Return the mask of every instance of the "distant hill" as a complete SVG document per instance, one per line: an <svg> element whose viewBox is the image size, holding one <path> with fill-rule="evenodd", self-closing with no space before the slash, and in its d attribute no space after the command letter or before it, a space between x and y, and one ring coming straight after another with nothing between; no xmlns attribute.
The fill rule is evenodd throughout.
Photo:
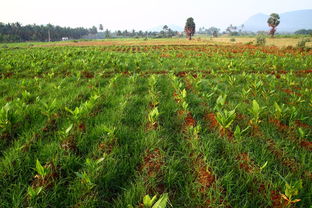
<svg viewBox="0 0 312 208"><path fill-rule="evenodd" d="M301 10L288 12L279 14L281 19L281 23L280 24L277 28L277 32L294 32L301 29L312 29L312 9L308 10ZM258 31L267 31L270 29L267 23L269 16L269 15L264 14L260 13L251 17L244 23L245 27L244 29L247 31L257 32Z"/></svg>
<svg viewBox="0 0 312 208"><path fill-rule="evenodd" d="M171 30L180 32L184 31L183 27L175 25L167 25ZM150 29L147 31L152 31L159 32L164 29L163 28L164 25L160 26L158 26Z"/></svg>

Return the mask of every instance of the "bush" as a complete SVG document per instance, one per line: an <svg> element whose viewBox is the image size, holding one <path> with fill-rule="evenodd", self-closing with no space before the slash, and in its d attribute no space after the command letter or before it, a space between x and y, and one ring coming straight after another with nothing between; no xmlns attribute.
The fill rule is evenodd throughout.
<svg viewBox="0 0 312 208"><path fill-rule="evenodd" d="M297 47L300 48L305 48L306 47L306 43L312 41L308 38L303 38L305 39L301 39L297 44Z"/></svg>
<svg viewBox="0 0 312 208"><path fill-rule="evenodd" d="M245 45L253 45L253 41L248 41L250 42L246 42Z"/></svg>
<svg viewBox="0 0 312 208"><path fill-rule="evenodd" d="M256 45L260 46L264 46L266 43L266 39L264 35L260 35L256 37Z"/></svg>
<svg viewBox="0 0 312 208"><path fill-rule="evenodd" d="M235 38L231 38L230 40L231 42L235 42L237 40Z"/></svg>

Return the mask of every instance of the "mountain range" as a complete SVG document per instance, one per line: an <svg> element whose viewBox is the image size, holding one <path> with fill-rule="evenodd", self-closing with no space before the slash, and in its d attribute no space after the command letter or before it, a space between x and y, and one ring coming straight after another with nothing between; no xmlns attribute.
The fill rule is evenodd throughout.
<svg viewBox="0 0 312 208"><path fill-rule="evenodd" d="M301 29L312 29L312 9L308 9L310 10L300 10L283 13L279 14L280 16L280 23L276 30L279 32L294 32ZM269 16L269 15L264 14L260 13L250 17L244 24L244 30L253 32L262 31L267 31L270 29L267 23Z"/></svg>

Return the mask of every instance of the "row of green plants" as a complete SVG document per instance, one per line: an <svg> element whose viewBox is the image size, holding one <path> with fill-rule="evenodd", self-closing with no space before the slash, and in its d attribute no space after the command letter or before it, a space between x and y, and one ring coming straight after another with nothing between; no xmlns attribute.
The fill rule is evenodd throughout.
<svg viewBox="0 0 312 208"><path fill-rule="evenodd" d="M1 77L5 78L9 76L16 77L44 77L51 78L61 76L69 76L88 77L87 71L93 74L100 75L106 72L131 72L136 73L154 71L191 71L189 70L218 72L223 71L239 72L246 71L274 71L283 70L288 71L305 70L309 70L312 62L311 57L309 52L294 51L283 54L265 49L264 52L254 48L250 49L242 49L238 46L232 46L227 50L216 48L212 50L203 45L202 47L186 50L162 45L158 51L151 48L145 51L134 53L115 51L113 46L108 47L104 50L98 47L82 48L57 47L49 48L38 48L11 50L0 50L0 61ZM126 48L132 46L122 46Z"/></svg>

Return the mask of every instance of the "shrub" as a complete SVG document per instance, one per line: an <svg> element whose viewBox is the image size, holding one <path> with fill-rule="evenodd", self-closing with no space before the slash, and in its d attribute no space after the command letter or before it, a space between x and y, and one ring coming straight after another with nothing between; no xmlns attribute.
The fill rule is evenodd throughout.
<svg viewBox="0 0 312 208"><path fill-rule="evenodd" d="M237 40L235 38L231 38L230 40L231 42L235 42Z"/></svg>
<svg viewBox="0 0 312 208"><path fill-rule="evenodd" d="M253 45L253 41L248 41L250 42L246 42L245 45Z"/></svg>
<svg viewBox="0 0 312 208"><path fill-rule="evenodd" d="M264 46L266 43L266 39L264 35L258 35L256 38L256 45L260 46Z"/></svg>
<svg viewBox="0 0 312 208"><path fill-rule="evenodd" d="M302 39L297 43L297 47L300 48L305 48L306 47L306 43L312 41L308 38L304 38Z"/></svg>

